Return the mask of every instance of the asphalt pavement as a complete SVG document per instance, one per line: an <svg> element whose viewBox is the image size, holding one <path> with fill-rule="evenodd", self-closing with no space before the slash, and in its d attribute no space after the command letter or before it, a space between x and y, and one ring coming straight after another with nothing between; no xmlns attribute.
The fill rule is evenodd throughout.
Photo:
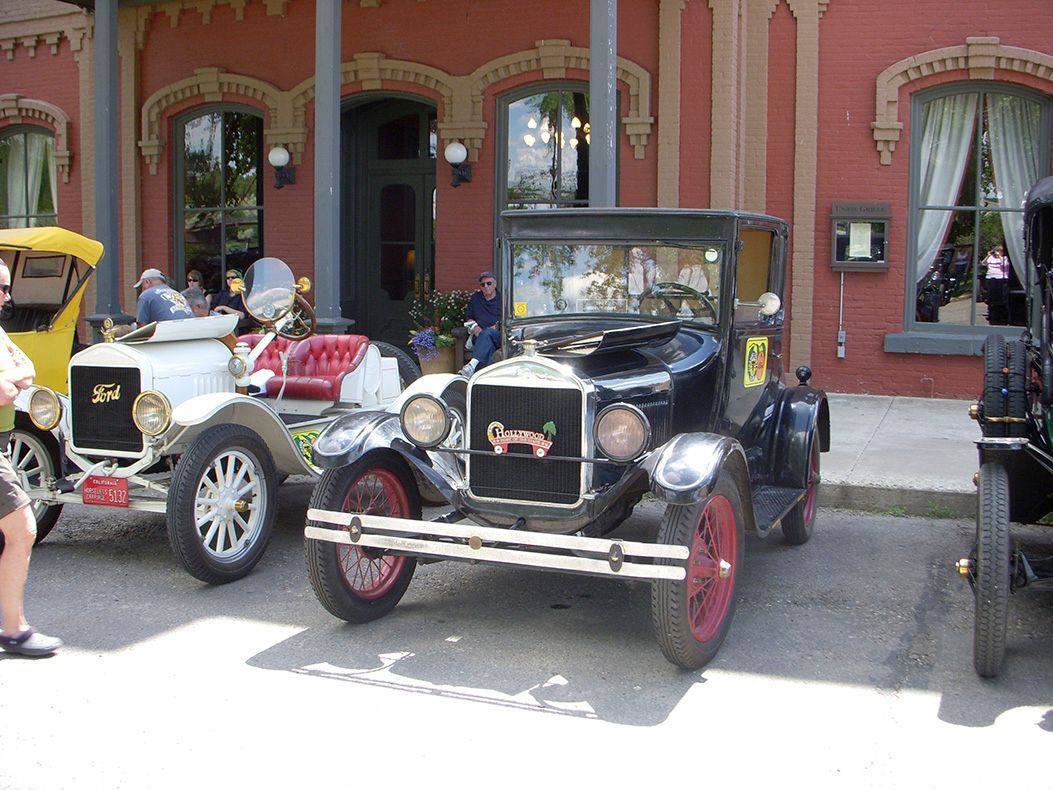
<svg viewBox="0 0 1053 790"><path fill-rule="evenodd" d="M828 393L831 418L831 450L821 456L821 506L881 513L938 517L972 517L975 512L975 489L972 478L978 468L977 451L974 442L980 435L978 424L968 416L968 407L975 401Z"/></svg>

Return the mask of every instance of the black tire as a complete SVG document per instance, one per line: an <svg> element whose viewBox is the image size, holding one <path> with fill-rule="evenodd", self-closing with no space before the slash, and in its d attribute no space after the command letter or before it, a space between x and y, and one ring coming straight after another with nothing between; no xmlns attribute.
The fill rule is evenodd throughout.
<svg viewBox="0 0 1053 790"><path fill-rule="evenodd" d="M53 435L35 427L26 414L19 412L16 416L16 424L11 436L10 453L11 463L24 488L39 487L47 477L57 478L60 467L59 444ZM52 530L62 512L63 504L47 505L33 501L32 509L36 522L36 544L42 542Z"/></svg>
<svg viewBox="0 0 1053 790"><path fill-rule="evenodd" d="M1009 481L1005 468L999 463L984 463L979 472L977 507L977 533L974 574L975 615L974 630L974 668L981 677L990 678L998 675L1004 665L1011 566L1011 553L1009 529Z"/></svg>
<svg viewBox="0 0 1053 790"><path fill-rule="evenodd" d="M191 575L209 584L222 584L239 579L248 574L261 558L270 539L277 513L277 477L273 458L260 436L249 428L236 424L225 424L209 428L197 437L182 455L174 471L167 503L167 528L173 552ZM231 479L246 482L237 490L229 483Z"/></svg>
<svg viewBox="0 0 1053 790"><path fill-rule="evenodd" d="M318 599L331 614L352 623L365 623L379 618L390 612L402 598L412 579L416 566L416 558L386 554L380 550L309 539L305 543L305 558L312 587ZM316 485L311 498L309 507L344 512L355 512L415 519L421 518L421 505L417 490L404 463L392 455L372 454L360 458L348 466L326 471ZM309 521L313 525L330 528L334 525Z"/></svg>
<svg viewBox="0 0 1053 790"><path fill-rule="evenodd" d="M657 640L666 658L674 664L687 669L698 669L714 658L725 638L733 617L736 600L736 581L745 550L743 512L739 491L728 474L722 473L707 500L692 506L668 505L659 528L658 539L661 544L687 546L691 551L686 578L680 581L660 580L652 582L652 618ZM722 576L719 568L720 561L728 562L728 567ZM673 564L670 560L658 564Z"/></svg>
<svg viewBox="0 0 1053 790"><path fill-rule="evenodd" d="M812 535L818 511L818 491L821 478L820 473L820 444L818 431L813 428L808 443L808 461L805 497L782 519L782 534L785 542L792 545L801 545L807 542Z"/></svg>
<svg viewBox="0 0 1053 790"><path fill-rule="evenodd" d="M406 352L391 344L380 341L370 341L378 349L383 357L391 357L396 359L398 366L401 388L403 389L422 375L419 366Z"/></svg>
<svg viewBox="0 0 1053 790"><path fill-rule="evenodd" d="M981 427L983 435L993 437L1021 437L1027 435L1027 346L1021 341L1007 342L1002 335L990 335L984 343L984 378L983 413L984 421Z"/></svg>

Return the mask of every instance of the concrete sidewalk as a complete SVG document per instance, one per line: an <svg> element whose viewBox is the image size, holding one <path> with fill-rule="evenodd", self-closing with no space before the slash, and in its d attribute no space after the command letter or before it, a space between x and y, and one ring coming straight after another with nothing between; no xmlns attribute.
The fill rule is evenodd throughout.
<svg viewBox="0 0 1053 790"><path fill-rule="evenodd" d="M971 479L978 468L975 440L981 435L977 423L968 417L968 408L974 401L829 393L831 418L831 450L821 456L820 502L822 506L877 512L943 517L973 517L975 513L975 487Z"/></svg>

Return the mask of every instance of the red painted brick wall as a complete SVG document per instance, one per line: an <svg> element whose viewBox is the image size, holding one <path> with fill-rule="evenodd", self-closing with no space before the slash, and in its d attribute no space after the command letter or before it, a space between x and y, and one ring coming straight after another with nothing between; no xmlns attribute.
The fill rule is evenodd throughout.
<svg viewBox="0 0 1053 790"><path fill-rule="evenodd" d="M77 232L83 232L82 197L81 180L84 167L93 165L84 161L77 144L80 128L79 72L71 50L69 40L63 37L59 41L57 54L52 56L50 48L43 40L39 41L33 58L20 43L13 48L11 61L7 59L7 52L0 54L0 94L20 94L24 99L45 101L57 106L69 116L67 143L73 154L67 183L58 173L56 196L59 225ZM35 119L28 119L23 122L54 132L53 127ZM14 120L0 118L0 132L14 125Z"/></svg>
<svg viewBox="0 0 1053 790"><path fill-rule="evenodd" d="M905 125L889 166L880 165L870 125L875 118L875 79L882 70L906 57L945 47L964 45L967 36L998 36L1001 44L1049 52L1053 34L1053 20L1034 3L1020 1L995 4L979 1L948 3L883 0L878 14L873 3L831 3L821 22L820 122L812 367L816 382L830 390L944 397L974 398L981 388L982 364L977 357L885 353L884 334L903 332L906 251L911 96L918 90L969 79L965 71L949 72L910 82L899 90L899 120ZM844 327L847 333L846 358L836 359L840 278L830 267L830 210L834 202L886 202L892 205L889 247L890 269L885 273L844 273ZM996 80L1033 87L1048 94L1053 84L1017 73L997 73Z"/></svg>

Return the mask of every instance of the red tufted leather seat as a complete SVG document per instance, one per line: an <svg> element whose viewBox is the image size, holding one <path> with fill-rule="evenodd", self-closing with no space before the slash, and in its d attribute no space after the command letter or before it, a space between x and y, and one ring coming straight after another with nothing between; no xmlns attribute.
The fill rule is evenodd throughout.
<svg viewBox="0 0 1053 790"><path fill-rule="evenodd" d="M280 353L287 351L298 342L279 337L275 337L256 361L255 369L269 369L277 376L282 375L282 367ZM238 340L247 344L251 350L265 336L260 334L247 334L239 336ZM293 374L293 360L290 355L287 368L289 373Z"/></svg>
<svg viewBox="0 0 1053 790"><path fill-rule="evenodd" d="M291 351L288 372L284 380L285 385L284 398L323 400L334 402L339 399L343 379L358 367L365 357L369 344L368 337L360 335L314 335L295 344ZM282 385L282 378L278 375L267 382L267 395L276 396Z"/></svg>

